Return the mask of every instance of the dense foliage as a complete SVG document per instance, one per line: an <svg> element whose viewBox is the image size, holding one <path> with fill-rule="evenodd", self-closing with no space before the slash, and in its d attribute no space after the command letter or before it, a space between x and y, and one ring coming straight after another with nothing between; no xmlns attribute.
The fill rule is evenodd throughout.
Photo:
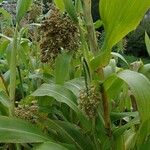
<svg viewBox="0 0 150 150"><path fill-rule="evenodd" d="M17 3L11 3L13 7L9 10L0 7L1 30L0 37L0 143L1 149L18 150L24 149L43 150L111 150L138 150L149 149L150 145L150 64L144 64L141 60L133 62L130 65L126 60L118 51L124 49L125 41L123 39L128 33L136 29L145 14L150 7L150 0L131 0L101 0L99 6L101 18L94 23L93 22L91 10L91 0L54 0L52 4L47 4L49 10L46 14L41 1L23 0L18 0ZM148 34L145 32L145 44L147 48L148 54L150 54L150 40ZM104 33L97 33L96 29L102 26L104 27ZM124 64L121 69L120 63Z"/></svg>

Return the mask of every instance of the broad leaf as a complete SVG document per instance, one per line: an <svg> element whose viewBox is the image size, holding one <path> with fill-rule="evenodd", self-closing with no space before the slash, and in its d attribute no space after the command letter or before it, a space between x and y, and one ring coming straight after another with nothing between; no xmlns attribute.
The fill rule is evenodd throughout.
<svg viewBox="0 0 150 150"><path fill-rule="evenodd" d="M24 15L25 15L32 3L32 0L19 0L17 1L17 5L16 12L17 10L16 15L16 20L18 24Z"/></svg>
<svg viewBox="0 0 150 150"><path fill-rule="evenodd" d="M76 97L73 93L62 86L54 84L43 84L42 86L35 91L32 95L35 96L49 96L54 98L59 102L65 103L69 106L75 111L77 112L78 110L77 104Z"/></svg>
<svg viewBox="0 0 150 150"><path fill-rule="evenodd" d="M18 119L12 118L11 118L0 116L0 143L36 143L48 141L50 140L47 136L42 133L39 129L35 127L31 124L27 122Z"/></svg>
<svg viewBox="0 0 150 150"><path fill-rule="evenodd" d="M116 44L126 35L131 31L135 29L140 22L146 12L150 6L150 1L148 0L142 1L144 0L100 0L100 11L101 19L102 19L106 35L105 34L104 46L103 44L102 50L99 55L94 58L91 62L91 66L93 69L97 69L98 67L102 67L107 65L111 56L111 51L112 47Z"/></svg>
<svg viewBox="0 0 150 150"><path fill-rule="evenodd" d="M140 22L140 21L144 16L144 15L150 6L150 1L148 0L124 0L101 0L100 3L100 13L104 26L106 35L105 38L105 45L107 45L106 49L104 50L109 50L107 49L111 48L117 43L126 35L131 31L135 29Z"/></svg>

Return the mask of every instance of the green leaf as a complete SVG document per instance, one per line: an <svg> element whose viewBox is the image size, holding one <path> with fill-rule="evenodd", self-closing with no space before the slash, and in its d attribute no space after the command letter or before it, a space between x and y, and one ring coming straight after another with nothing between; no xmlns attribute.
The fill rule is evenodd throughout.
<svg viewBox="0 0 150 150"><path fill-rule="evenodd" d="M52 84L43 84L42 86L35 91L32 95L33 96L49 96L54 98L59 102L61 102L67 104L69 106L76 112L78 111L77 103L77 99L75 95L72 92L60 85Z"/></svg>
<svg viewBox="0 0 150 150"><path fill-rule="evenodd" d="M9 20L13 19L12 18L11 14L4 9L2 8L0 8L0 14L2 14L3 15L5 19Z"/></svg>
<svg viewBox="0 0 150 150"><path fill-rule="evenodd" d="M105 79L104 85L106 90L109 97L109 99L115 99L118 95L118 93L119 95L122 89L123 83L123 81L121 79L117 78L116 77L112 75L113 76L110 76L106 81Z"/></svg>
<svg viewBox="0 0 150 150"><path fill-rule="evenodd" d="M118 57L119 58L124 62L125 62L128 67L129 67L129 65L125 58L120 54L115 52L111 52L112 56L114 57Z"/></svg>
<svg viewBox="0 0 150 150"><path fill-rule="evenodd" d="M143 75L139 73L128 70L123 70L125 71L121 71L118 75L118 77L125 81L128 85L129 85L130 89L135 97L139 113L142 123L143 122L148 119L150 118L149 116L150 110L150 99L149 101L150 95L150 81Z"/></svg>
<svg viewBox="0 0 150 150"><path fill-rule="evenodd" d="M136 133L134 129L135 128L132 128L128 130L124 133L125 144L125 148L128 150L129 149L133 149L135 145L135 138L136 140L135 136L136 138Z"/></svg>
<svg viewBox="0 0 150 150"><path fill-rule="evenodd" d="M85 83L84 79L80 78L76 78L76 79L71 80L65 83L64 86L65 87L70 90L78 97L81 90L83 90L85 87Z"/></svg>
<svg viewBox="0 0 150 150"><path fill-rule="evenodd" d="M100 11L101 19L102 19L106 35L105 36L104 45L102 46L102 50L98 56L96 56L96 58L91 61L91 65L93 69L97 69L98 67L102 67L107 65L111 56L111 51L112 47L116 44L126 35L131 31L135 29L138 25L146 12L150 6L150 1L148 0L142 1L144 0L100 0Z"/></svg>
<svg viewBox="0 0 150 150"><path fill-rule="evenodd" d="M62 84L67 80L69 76L69 72L71 60L72 56L69 54L64 53L62 54L61 54L57 57L55 67L55 80L56 84Z"/></svg>
<svg viewBox="0 0 150 150"><path fill-rule="evenodd" d="M95 29L96 29L100 28L103 24L103 23L100 19L98 20L95 22L94 21L94 25Z"/></svg>
<svg viewBox="0 0 150 150"><path fill-rule="evenodd" d="M87 119L84 115L79 109L77 103L77 97L69 90L63 86L55 84L44 84L36 90L32 95L33 96L48 96L52 97L59 102L67 104L69 107L75 111L80 120L84 125L84 127L89 128L87 129L91 128L91 125Z"/></svg>
<svg viewBox="0 0 150 150"><path fill-rule="evenodd" d="M14 118L12 118L0 116L0 143L36 143L49 141L50 139L45 135L39 129L35 127L31 124L27 122Z"/></svg>
<svg viewBox="0 0 150 150"><path fill-rule="evenodd" d="M140 123L139 117L138 117L136 118L135 118L130 121L126 124L122 126L115 129L114 128L113 134L115 138L119 137L118 138L129 128Z"/></svg>
<svg viewBox="0 0 150 150"><path fill-rule="evenodd" d="M63 0L54 0L54 2L57 8L59 8L62 12L65 11L65 8Z"/></svg>
<svg viewBox="0 0 150 150"><path fill-rule="evenodd" d="M139 70L139 72L143 74L150 80L150 64L145 64L147 65L143 65Z"/></svg>
<svg viewBox="0 0 150 150"><path fill-rule="evenodd" d="M0 49L0 55L2 56L5 52L6 48L7 49L9 42L10 41L3 39L5 40L1 40Z"/></svg>
<svg viewBox="0 0 150 150"><path fill-rule="evenodd" d="M145 42L147 50L147 51L150 57L150 39L147 33L145 31Z"/></svg>
<svg viewBox="0 0 150 150"><path fill-rule="evenodd" d="M73 21L77 23L78 22L78 18L75 7L72 0L63 0L65 7L66 10L69 15L72 19Z"/></svg>
<svg viewBox="0 0 150 150"><path fill-rule="evenodd" d="M63 142L67 142L67 143L75 145L78 150L95 150L95 145L94 147L93 143L87 135L77 126L68 122L60 121L56 121L48 119L44 123L47 123L45 124L51 128L49 129L52 129L57 132L58 136L59 139L65 141Z"/></svg>
<svg viewBox="0 0 150 150"><path fill-rule="evenodd" d="M143 0L120 0L101 0L100 3L100 10L101 18L103 22L106 34L105 39L105 45L107 45L106 49L111 48L116 44L126 35L131 31L135 29L138 25L146 12L150 6L150 1L148 0L143 1Z"/></svg>
<svg viewBox="0 0 150 150"><path fill-rule="evenodd" d="M34 150L68 150L68 149L60 144L59 144L52 142L48 142L41 144L35 148L32 149Z"/></svg>
<svg viewBox="0 0 150 150"><path fill-rule="evenodd" d="M2 105L8 108L10 108L11 104L11 103L8 96L4 91L0 91L0 103L2 103Z"/></svg>
<svg viewBox="0 0 150 150"><path fill-rule="evenodd" d="M17 2L16 15L16 20L18 24L22 18L26 13L30 7L32 3L32 0L18 0Z"/></svg>
<svg viewBox="0 0 150 150"><path fill-rule="evenodd" d="M150 136L150 119L147 120L141 124L139 131L138 129L137 138L137 144L140 145L144 144L149 136Z"/></svg>

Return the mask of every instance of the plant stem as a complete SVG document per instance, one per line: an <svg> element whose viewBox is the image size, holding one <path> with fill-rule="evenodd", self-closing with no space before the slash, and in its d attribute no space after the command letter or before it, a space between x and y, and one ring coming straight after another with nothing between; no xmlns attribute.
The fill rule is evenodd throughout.
<svg viewBox="0 0 150 150"><path fill-rule="evenodd" d="M111 128L110 115L109 106L109 102L107 94L103 85L101 85L101 90L102 98L103 106L104 116L105 128L107 132L109 137L111 137L112 132L111 134Z"/></svg>
<svg viewBox="0 0 150 150"><path fill-rule="evenodd" d="M84 17L88 33L87 36L88 36L88 40L90 49L93 53L94 55L97 51L98 53L98 45L96 36L94 27L93 22L92 16L91 13L91 0L81 0L83 9Z"/></svg>

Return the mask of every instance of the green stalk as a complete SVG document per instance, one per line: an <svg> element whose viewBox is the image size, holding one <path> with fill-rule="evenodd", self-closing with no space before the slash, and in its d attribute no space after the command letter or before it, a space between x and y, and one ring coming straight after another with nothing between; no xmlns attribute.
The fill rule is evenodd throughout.
<svg viewBox="0 0 150 150"><path fill-rule="evenodd" d="M96 36L94 26L92 17L91 12L91 0L81 0L83 9L84 17L88 33L88 39L90 50L94 53L92 54L96 54L97 51L98 53L98 45Z"/></svg>
<svg viewBox="0 0 150 150"><path fill-rule="evenodd" d="M16 25L15 34L14 33L13 43L13 47L11 53L10 68L10 79L9 92L9 96L12 103L11 112L10 116L13 116L14 112L15 102L15 98L16 82L16 72L17 56L17 41L18 29L18 25Z"/></svg>

